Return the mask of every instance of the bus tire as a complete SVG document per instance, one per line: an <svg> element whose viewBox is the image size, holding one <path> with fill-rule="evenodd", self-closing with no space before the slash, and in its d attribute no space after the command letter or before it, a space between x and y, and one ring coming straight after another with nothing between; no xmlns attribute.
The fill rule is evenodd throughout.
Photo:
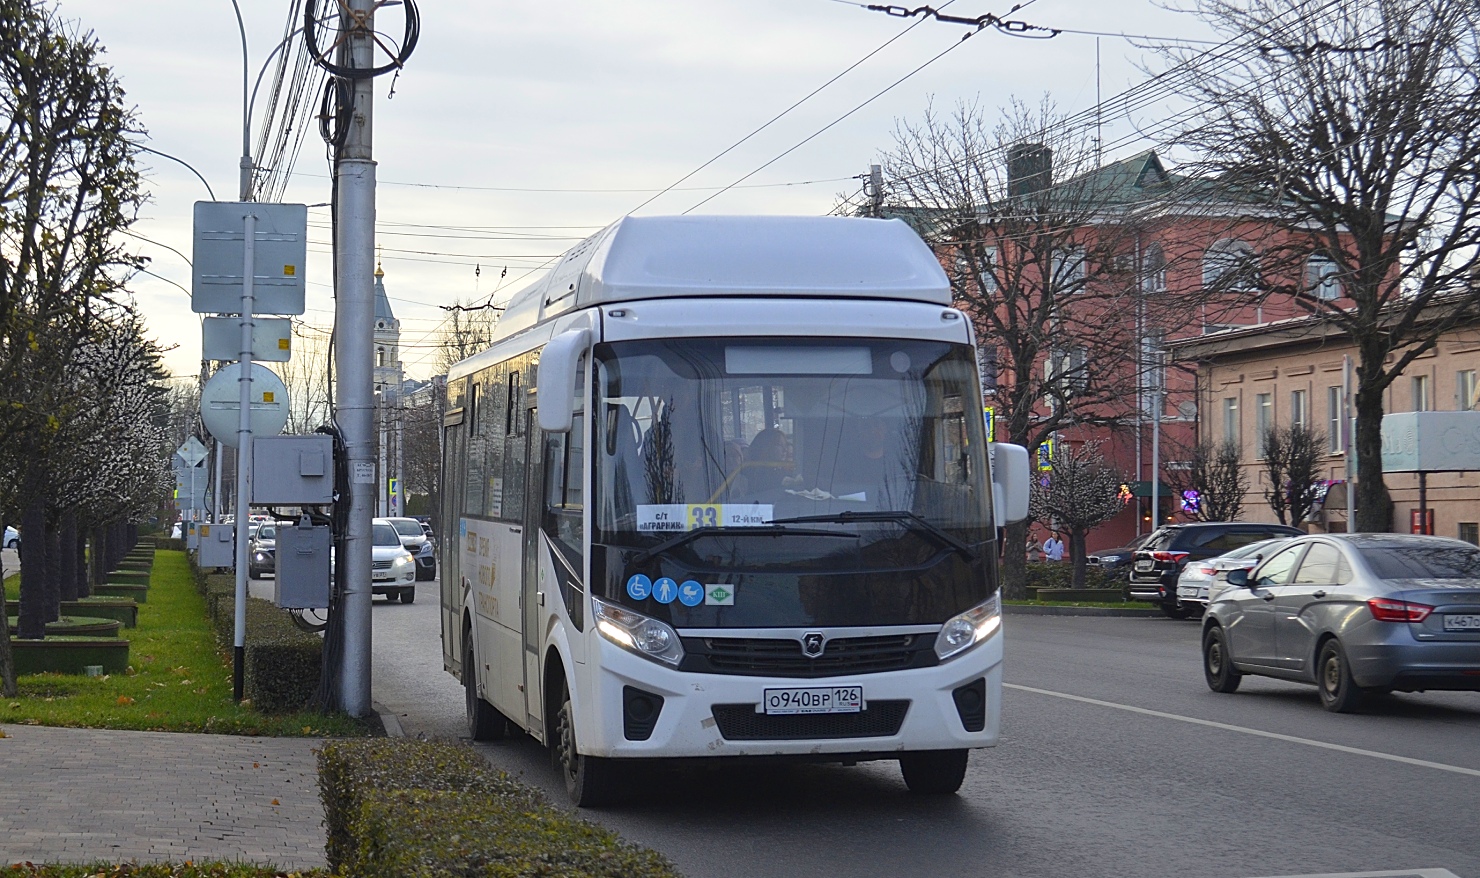
<svg viewBox="0 0 1480 878"><path fill-rule="evenodd" d="M964 781L968 760L968 750L925 751L905 754L899 758L902 775L910 793L923 795L943 795L956 793Z"/></svg>
<svg viewBox="0 0 1480 878"><path fill-rule="evenodd" d="M567 688L557 716L553 746L556 764L562 774L570 801L576 807L591 807L609 804L618 800L621 787L618 768L613 760L580 754L577 746L571 699Z"/></svg>
<svg viewBox="0 0 1480 878"><path fill-rule="evenodd" d="M500 740L507 735L507 723L503 716L477 693L475 656L471 640L471 632L464 632L465 647L463 667L463 675L468 731L470 737L474 742Z"/></svg>

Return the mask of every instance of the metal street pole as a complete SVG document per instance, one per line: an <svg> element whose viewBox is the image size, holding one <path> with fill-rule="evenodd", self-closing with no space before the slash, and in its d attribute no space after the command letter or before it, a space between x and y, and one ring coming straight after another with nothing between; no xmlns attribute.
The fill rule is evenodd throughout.
<svg viewBox="0 0 1480 878"><path fill-rule="evenodd" d="M373 289L375 198L375 165L372 159L373 77L352 80L353 101L347 136L337 155L335 182L338 202L336 315L336 376L337 418L343 437L351 481L348 503L340 610L344 615L344 645L339 689L342 709L351 716L365 716L371 711L371 521L376 485L372 424L374 302ZM366 71L374 67L372 35L374 0L348 0L348 13L341 13L341 30L349 34L345 46L349 65Z"/></svg>
<svg viewBox="0 0 1480 878"><path fill-rule="evenodd" d="M248 564L247 528L249 519L252 445L253 439L251 421L252 377L252 314L254 306L254 276L256 216L248 210L244 217L244 264L241 303L241 342L239 388L239 414L235 516L235 602L233 682L233 698L240 702L244 693L244 651Z"/></svg>
<svg viewBox="0 0 1480 878"><path fill-rule="evenodd" d="M1351 419L1349 413L1351 408L1352 358L1348 355L1343 357L1343 374L1342 397L1340 409L1341 422L1339 426L1345 460L1347 533L1356 532L1355 523L1355 490L1354 479L1355 475L1354 456L1352 452Z"/></svg>

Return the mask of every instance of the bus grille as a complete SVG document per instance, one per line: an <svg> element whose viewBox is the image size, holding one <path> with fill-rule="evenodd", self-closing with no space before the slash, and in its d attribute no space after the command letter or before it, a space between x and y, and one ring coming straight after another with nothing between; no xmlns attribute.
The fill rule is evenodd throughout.
<svg viewBox="0 0 1480 878"><path fill-rule="evenodd" d="M869 701L865 709L857 713L786 715L774 716L756 712L756 704L714 704L712 711L719 731L725 740L788 740L886 737L898 734L910 704L908 700Z"/></svg>
<svg viewBox="0 0 1480 878"><path fill-rule="evenodd" d="M684 638L685 658L681 669L700 673L807 678L873 673L931 666L937 663L933 647L934 636L907 634L832 639L827 641L824 653L814 658L803 654L800 642L794 639L760 638Z"/></svg>

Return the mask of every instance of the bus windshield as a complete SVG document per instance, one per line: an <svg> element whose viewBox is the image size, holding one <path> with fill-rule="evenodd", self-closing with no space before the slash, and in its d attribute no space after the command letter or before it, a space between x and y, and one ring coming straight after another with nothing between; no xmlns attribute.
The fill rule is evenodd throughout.
<svg viewBox="0 0 1480 878"><path fill-rule="evenodd" d="M635 603L622 584L633 574L668 576L682 582L730 586L736 603L635 605L689 626L938 623L989 595L990 499L975 357L970 346L915 340L731 338L646 340L598 345L595 350L597 397L595 432L595 559L609 598ZM798 596L810 587L836 599L803 601ZM747 589L765 599L742 602Z"/></svg>

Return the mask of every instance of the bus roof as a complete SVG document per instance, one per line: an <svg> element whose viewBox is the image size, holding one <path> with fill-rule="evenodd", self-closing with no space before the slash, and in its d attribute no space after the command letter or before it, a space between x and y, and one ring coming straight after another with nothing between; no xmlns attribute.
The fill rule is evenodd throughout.
<svg viewBox="0 0 1480 878"><path fill-rule="evenodd" d="M655 298L719 296L804 296L902 300L950 306L952 299L949 283L935 255L904 221L838 217L760 216L626 216L570 249L544 278L512 296L495 332L495 340L515 334L550 317L588 306Z"/></svg>

